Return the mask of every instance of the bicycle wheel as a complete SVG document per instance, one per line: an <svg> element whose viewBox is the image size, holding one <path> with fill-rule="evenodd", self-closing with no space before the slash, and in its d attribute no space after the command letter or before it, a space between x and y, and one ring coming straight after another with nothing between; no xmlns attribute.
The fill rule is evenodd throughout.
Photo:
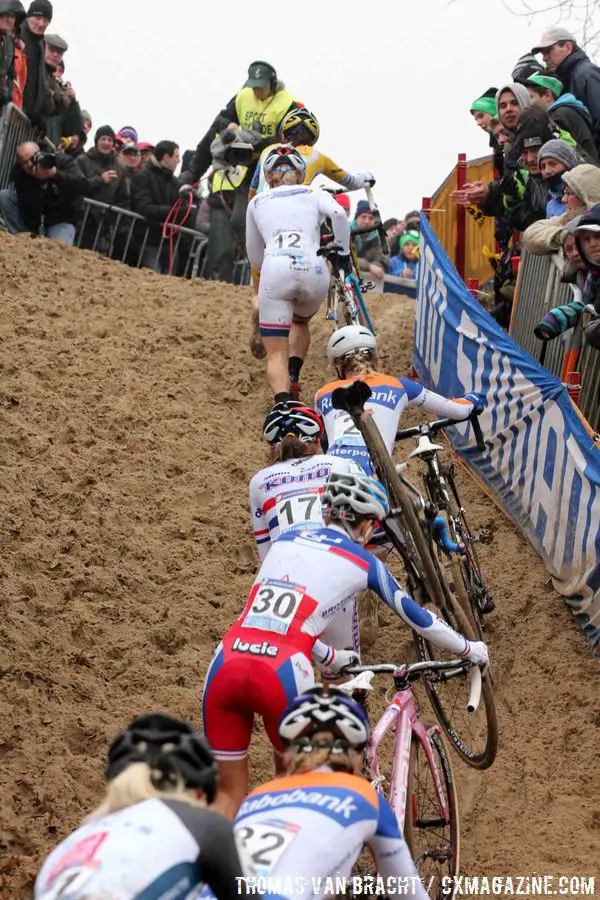
<svg viewBox="0 0 600 900"><path fill-rule="evenodd" d="M467 709L469 686L467 673L449 677L431 675L424 678L426 689L438 721L449 739L452 747L469 766L482 770L490 767L496 758L498 743L498 732L496 712L490 674L483 680L481 699L478 709L471 713ZM474 640L473 627L453 596L449 595L440 616L455 630L471 640ZM436 660L441 661L455 658L455 654L429 642L414 632L414 640L419 657L424 661ZM436 614L440 615L440 609L435 609Z"/></svg>
<svg viewBox="0 0 600 900"><path fill-rule="evenodd" d="M397 510L394 519L404 541L404 547L400 548L395 540L393 542L403 559L409 558L412 571L407 573L421 582L425 594L442 610L445 602L445 595L439 579L438 573L433 562L428 544L411 499L401 481L379 431L372 418L363 414L360 418L360 428L377 474L387 491L392 509Z"/></svg>
<svg viewBox="0 0 600 900"><path fill-rule="evenodd" d="M432 769L423 742L414 733L411 744L405 816L403 833L420 876L431 898L440 898L449 896L442 893L442 878L458 875L460 864L460 826L458 800L451 765L438 726L434 726L428 730L427 738L435 766L435 773ZM438 795L438 785L444 798L443 806Z"/></svg>

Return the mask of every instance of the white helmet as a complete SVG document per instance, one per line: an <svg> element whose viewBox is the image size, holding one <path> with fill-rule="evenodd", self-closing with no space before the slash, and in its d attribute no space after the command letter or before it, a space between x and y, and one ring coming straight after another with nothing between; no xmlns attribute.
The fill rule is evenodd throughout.
<svg viewBox="0 0 600 900"><path fill-rule="evenodd" d="M328 342L327 349L328 360L332 363L348 354L358 350L363 350L368 351L376 357L377 347L375 335L367 327L360 325L348 325L333 332Z"/></svg>
<svg viewBox="0 0 600 900"><path fill-rule="evenodd" d="M345 521L355 521L355 515L370 517L381 522L385 520L390 511L389 502L385 488L379 481L372 477L350 474L332 473L326 483L321 498L321 503L324 510L328 510L332 519L339 519L345 526Z"/></svg>
<svg viewBox="0 0 600 900"><path fill-rule="evenodd" d="M303 182L306 172L306 163L304 159L297 149L290 144L279 144L273 146L266 155L263 167L265 179L278 167L284 165L288 165L292 167L301 178Z"/></svg>

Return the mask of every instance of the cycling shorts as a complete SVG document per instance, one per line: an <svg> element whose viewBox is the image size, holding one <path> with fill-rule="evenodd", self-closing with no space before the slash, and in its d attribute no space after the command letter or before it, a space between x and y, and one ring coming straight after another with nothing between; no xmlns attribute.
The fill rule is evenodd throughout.
<svg viewBox="0 0 600 900"><path fill-rule="evenodd" d="M258 295L260 332L263 337L286 337L289 333L294 316L309 320L318 310L326 298L329 284L329 272L325 263L315 258L312 262L308 259L284 256L271 256L267 255L261 269Z"/></svg>
<svg viewBox="0 0 600 900"><path fill-rule="evenodd" d="M278 653L288 657L276 665L257 654L257 650L266 652L269 634L265 633L265 641L260 644L252 644L247 652L233 654L220 645L209 667L206 678L202 705L204 732L217 760L239 760L245 758L250 745L255 715L261 715L268 736L275 749L281 753L284 749L278 734L279 718L290 702L302 691L314 684L314 675L311 662L305 654L300 652L290 654L282 647L278 647Z"/></svg>

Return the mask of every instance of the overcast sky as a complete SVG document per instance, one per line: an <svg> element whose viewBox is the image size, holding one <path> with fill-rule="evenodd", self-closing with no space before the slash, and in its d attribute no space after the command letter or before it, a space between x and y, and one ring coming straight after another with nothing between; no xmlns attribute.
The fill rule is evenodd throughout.
<svg viewBox="0 0 600 900"><path fill-rule="evenodd" d="M501 0L423 0L369 3L305 0L300 4L249 4L240 0L207 4L197 0L54 0L55 15L48 31L60 33L69 43L65 78L73 83L82 106L92 113L94 128L103 124L136 126L142 141L176 140L183 149L195 147L217 113L244 83L249 62L262 58L272 63L290 91L316 113L321 125L320 148L342 166L352 171L372 170L378 179L375 195L384 216L400 216L420 205L421 197L432 193L452 168L460 151L473 158L487 154L487 139L469 115L469 104L488 87L505 84L518 57L531 48L553 15L538 16L533 22L510 15Z"/></svg>

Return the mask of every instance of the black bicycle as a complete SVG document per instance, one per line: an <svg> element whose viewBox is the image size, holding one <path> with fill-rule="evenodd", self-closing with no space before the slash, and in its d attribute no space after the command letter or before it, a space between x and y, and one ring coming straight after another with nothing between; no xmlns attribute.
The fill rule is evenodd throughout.
<svg viewBox="0 0 600 900"><path fill-rule="evenodd" d="M369 413L365 413L364 404L372 393L366 382L357 381L349 386L336 389L332 397L333 407L349 413L364 439L377 475L388 493L390 512L384 526L389 542L402 561L406 574L408 591L423 605L430 606L455 630L471 640L479 639L473 620L463 608L452 583L447 577L442 563L443 553L459 552L460 548L450 540L441 520L438 509L401 475L391 458L375 422ZM469 691L465 679L425 679L426 687L437 717L456 751L468 765L478 769L488 768L496 758L498 738L497 722L491 678L485 677L482 687L482 703L476 711L466 711L465 695ZM422 661L445 661L450 658L448 652L414 633L415 646ZM484 443L477 420L473 420L479 446Z"/></svg>

